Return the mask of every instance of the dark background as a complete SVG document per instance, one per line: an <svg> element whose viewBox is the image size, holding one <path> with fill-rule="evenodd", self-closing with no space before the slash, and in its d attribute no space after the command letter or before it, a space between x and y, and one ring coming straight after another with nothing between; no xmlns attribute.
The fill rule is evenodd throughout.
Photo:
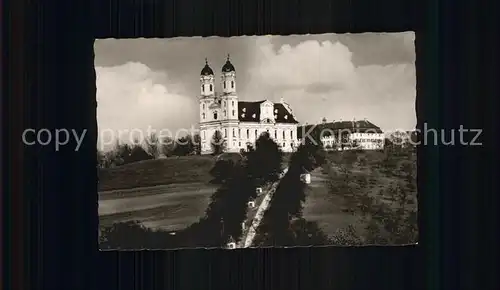
<svg viewBox="0 0 500 290"><path fill-rule="evenodd" d="M213 1L191 0L53 0L41 1L13 0L3 6L3 63L2 134L3 216L3 259L8 262L2 269L7 289L128 289L300 289L494 289L499 256L497 248L498 208L498 142L498 64L497 20L493 20L493 12L498 10L495 2L444 0L411 1L369 0L356 1L282 0L278 1L226 0ZM429 127L449 129L458 127L483 128L480 147L420 147L418 179L421 238L418 246L397 247L264 249L227 251L217 250L146 251L140 252L98 252L97 177L95 150L97 132L93 38L124 37L166 37L200 35L236 36L241 35L398 31L416 30L417 68L417 110L419 127L425 120ZM75 146L66 146L57 153L51 147L23 146L20 136L25 128L56 128L89 129L79 152L72 151Z"/></svg>

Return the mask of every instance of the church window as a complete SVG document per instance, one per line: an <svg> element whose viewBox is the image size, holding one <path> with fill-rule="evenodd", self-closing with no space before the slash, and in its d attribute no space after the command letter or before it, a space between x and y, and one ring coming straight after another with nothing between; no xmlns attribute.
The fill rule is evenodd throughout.
<svg viewBox="0 0 500 290"><path fill-rule="evenodd" d="M294 131L290 130L290 138L293 139L293 132Z"/></svg>
<svg viewBox="0 0 500 290"><path fill-rule="evenodd" d="M202 119L205 119L205 113L202 113Z"/></svg>
<svg viewBox="0 0 500 290"><path fill-rule="evenodd" d="M256 139L258 135L258 131L256 130L255 130L255 137Z"/></svg>
<svg viewBox="0 0 500 290"><path fill-rule="evenodd" d="M232 110L232 116L235 116L235 110Z"/></svg>
<svg viewBox="0 0 500 290"><path fill-rule="evenodd" d="M225 80L223 84L224 88L225 90L226 88L226 84Z"/></svg>
<svg viewBox="0 0 500 290"><path fill-rule="evenodd" d="M285 139L285 131L283 129L283 133L282 136L283 134L283 139Z"/></svg>
<svg viewBox="0 0 500 290"><path fill-rule="evenodd" d="M234 128L233 127L232 133L233 131L233 137L236 137L236 132Z"/></svg>
<svg viewBox="0 0 500 290"><path fill-rule="evenodd" d="M283 143L283 147L286 147L286 143Z"/></svg>
<svg viewBox="0 0 500 290"><path fill-rule="evenodd" d="M210 84L210 91L211 93L213 89L213 85L211 84Z"/></svg>
<svg viewBox="0 0 500 290"><path fill-rule="evenodd" d="M224 129L224 137L227 137L227 129Z"/></svg>
<svg viewBox="0 0 500 290"><path fill-rule="evenodd" d="M217 116L217 112L214 112L213 114L214 120L217 120L218 114Z"/></svg>
<svg viewBox="0 0 500 290"><path fill-rule="evenodd" d="M238 129L238 137L241 138L241 129Z"/></svg>
<svg viewBox="0 0 500 290"><path fill-rule="evenodd" d="M205 108L205 104L203 102L202 107L204 111Z"/></svg>
<svg viewBox="0 0 500 290"><path fill-rule="evenodd" d="M241 142L239 142L239 147L241 147Z"/></svg>
<svg viewBox="0 0 500 290"><path fill-rule="evenodd" d="M231 88L234 88L234 81L231 81Z"/></svg>
<svg viewBox="0 0 500 290"><path fill-rule="evenodd" d="M227 113L226 115L226 110L222 111L224 112L224 117L226 117Z"/></svg>
<svg viewBox="0 0 500 290"><path fill-rule="evenodd" d="M277 130L274 130L274 138L277 139Z"/></svg>
<svg viewBox="0 0 500 290"><path fill-rule="evenodd" d="M232 103L233 108L235 104L233 100Z"/></svg>
<svg viewBox="0 0 500 290"><path fill-rule="evenodd" d="M249 138L249 130L248 128L246 132L247 138L248 140Z"/></svg>
<svg viewBox="0 0 500 290"><path fill-rule="evenodd" d="M202 85L202 92L204 92L204 87L206 86Z"/></svg>

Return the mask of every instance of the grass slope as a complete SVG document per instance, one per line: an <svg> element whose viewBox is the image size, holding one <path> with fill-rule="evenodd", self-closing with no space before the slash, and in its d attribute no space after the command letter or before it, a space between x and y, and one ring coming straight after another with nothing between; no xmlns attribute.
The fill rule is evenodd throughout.
<svg viewBox="0 0 500 290"><path fill-rule="evenodd" d="M392 155L389 162L385 161L388 153L374 151L370 152L364 152L346 152L347 154L335 152L328 154L328 159L331 161L332 169L338 173L335 177L329 176L320 168L316 170L312 173L312 181L306 192L306 200L304 204L303 217L308 220L317 222L318 224L327 235L332 236L340 228L356 224L357 217L350 210L349 206L347 206L343 197L338 195L332 195L328 187L328 182L342 183L343 174L342 167L348 168L349 174L349 186L359 195L364 195L373 197L388 204L392 204L391 198L382 194L388 187L397 183L405 183L403 177L398 174L399 170L403 163L411 163L416 168L416 154L402 155Z"/></svg>
<svg viewBox="0 0 500 290"><path fill-rule="evenodd" d="M147 160L108 169L101 169L99 172L99 182L98 191L104 191L122 189L126 189L159 185L166 185L176 183L208 183L211 179L209 172L215 163L215 158L212 156L184 156L182 157L170 157L165 159Z"/></svg>

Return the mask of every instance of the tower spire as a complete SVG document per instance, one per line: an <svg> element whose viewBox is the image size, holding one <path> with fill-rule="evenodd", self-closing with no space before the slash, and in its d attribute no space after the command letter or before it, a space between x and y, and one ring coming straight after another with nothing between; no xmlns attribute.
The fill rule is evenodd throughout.
<svg viewBox="0 0 500 290"><path fill-rule="evenodd" d="M206 65L208 65L208 61L207 57L205 57L205 61Z"/></svg>
<svg viewBox="0 0 500 290"><path fill-rule="evenodd" d="M227 61L230 61L230 54L228 52L227 57Z"/></svg>

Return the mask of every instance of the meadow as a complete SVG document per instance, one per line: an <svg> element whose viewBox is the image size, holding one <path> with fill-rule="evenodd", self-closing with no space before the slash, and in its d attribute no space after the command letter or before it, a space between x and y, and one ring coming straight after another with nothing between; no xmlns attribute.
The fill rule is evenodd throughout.
<svg viewBox="0 0 500 290"><path fill-rule="evenodd" d="M99 174L99 217L101 226L109 226L116 222L137 221L141 222L144 226L156 229L175 230L185 228L203 216L210 201L210 197L215 191L217 186L210 184L211 176L210 171L215 163L215 158L211 156L194 156L175 156L162 159L146 160L110 168L101 168Z"/></svg>
<svg viewBox="0 0 500 290"><path fill-rule="evenodd" d="M393 212L402 212L402 216L416 215L417 209L416 164L416 155L413 151L397 152L388 150L384 151L360 151L328 152L327 161L322 167L315 169L312 173L311 183L306 190L306 198L302 214L304 219L317 223L320 229L330 237L338 236L339 230L351 228L362 238L368 235L367 229L380 206ZM405 195L403 200L399 199L402 191ZM416 220L413 220L414 224L408 226L416 227Z"/></svg>

